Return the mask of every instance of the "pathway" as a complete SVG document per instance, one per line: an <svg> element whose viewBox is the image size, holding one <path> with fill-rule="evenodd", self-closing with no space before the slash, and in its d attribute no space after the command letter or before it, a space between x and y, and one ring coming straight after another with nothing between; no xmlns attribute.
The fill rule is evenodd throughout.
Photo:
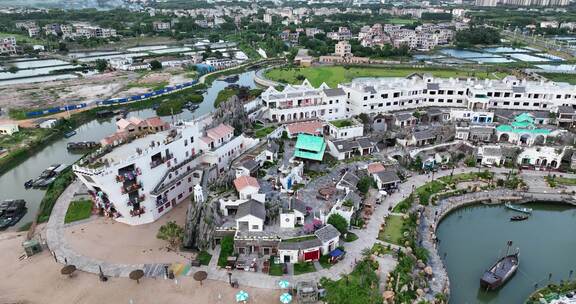
<svg viewBox="0 0 576 304"><path fill-rule="evenodd" d="M54 207L46 228L46 234L48 246L55 254L59 262L63 263L66 257L69 264L73 264L80 270L92 273L99 273L98 265L102 267L103 272L108 276L125 277L134 269L144 269L148 277L162 277L164 273L164 264L115 264L80 255L69 246L64 237L64 218L69 204L72 200L74 194L81 188L81 183L75 180L58 199ZM362 259L362 249L371 247L377 240L379 230L385 216L389 213L388 208L394 206L411 192L412 186L417 187L431 180L428 175L415 175L399 186L399 190L387 197L383 203L377 206L366 228L361 230L354 229L350 230L360 237L356 241L349 243L344 243L347 254L345 258L340 262L328 269L322 269L316 272L293 276L286 275L282 278L297 281L317 281L323 277L335 280L339 279L341 275L352 271L356 262ZM271 276L261 273L233 271L232 278L237 280L242 285L260 288L277 288L277 280L273 280ZM221 269L216 265L219 253L219 246L213 252L213 257L209 265L195 268L190 273L200 270L207 270L209 279L229 282L228 271ZM392 256L386 256L378 260L385 266L385 271L391 271L395 262ZM526 171L521 174L526 177L543 176L548 172ZM478 171L477 168L456 168L454 174ZM445 170L435 174L436 178L449 175L452 170ZM490 170L497 173L505 173L510 169L494 168ZM576 177L574 174L557 174L569 177Z"/></svg>

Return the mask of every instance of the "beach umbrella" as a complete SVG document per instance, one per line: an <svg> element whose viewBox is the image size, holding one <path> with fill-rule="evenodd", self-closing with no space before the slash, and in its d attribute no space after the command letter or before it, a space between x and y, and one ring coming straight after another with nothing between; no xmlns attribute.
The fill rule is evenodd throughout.
<svg viewBox="0 0 576 304"><path fill-rule="evenodd" d="M289 287L290 283L286 280L280 280L279 283L278 282L280 288L285 289Z"/></svg>
<svg viewBox="0 0 576 304"><path fill-rule="evenodd" d="M249 296L247 292L243 290L240 290L236 295L236 301L239 302L244 302L248 300Z"/></svg>
<svg viewBox="0 0 576 304"><path fill-rule="evenodd" d="M139 285L139 279L141 279L144 275L144 274L143 270L139 269L135 270L134 270L129 274L129 278L133 280L136 280Z"/></svg>
<svg viewBox="0 0 576 304"><path fill-rule="evenodd" d="M284 294L280 295L280 302L286 304L290 303L292 300L292 295L288 293L282 293Z"/></svg>
<svg viewBox="0 0 576 304"><path fill-rule="evenodd" d="M205 271L196 271L198 272L194 273L193 278L197 281L199 281L202 286L202 281L206 279L207 277L207 272Z"/></svg>
<svg viewBox="0 0 576 304"><path fill-rule="evenodd" d="M62 275L66 275L71 276L76 270L76 266L72 265L66 265L61 269L61 273Z"/></svg>

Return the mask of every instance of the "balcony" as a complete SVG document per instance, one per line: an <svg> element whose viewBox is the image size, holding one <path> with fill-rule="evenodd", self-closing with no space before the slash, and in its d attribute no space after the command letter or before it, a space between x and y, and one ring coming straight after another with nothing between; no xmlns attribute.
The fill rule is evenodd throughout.
<svg viewBox="0 0 576 304"><path fill-rule="evenodd" d="M139 216L145 213L145 209L142 205L142 207L138 207L140 208L130 210L130 214L132 217Z"/></svg>
<svg viewBox="0 0 576 304"><path fill-rule="evenodd" d="M137 182L130 184L126 184L121 187L121 192L122 194L131 193L137 191L142 188L142 185L139 183L135 183Z"/></svg>
<svg viewBox="0 0 576 304"><path fill-rule="evenodd" d="M137 168L136 166L135 170L125 172L116 176L116 182L119 183L123 183L128 181L132 181L136 179L136 177L142 174L140 168Z"/></svg>
<svg viewBox="0 0 576 304"><path fill-rule="evenodd" d="M173 158L173 154L168 154L168 155L159 159L151 161L150 166L151 169L155 168Z"/></svg>

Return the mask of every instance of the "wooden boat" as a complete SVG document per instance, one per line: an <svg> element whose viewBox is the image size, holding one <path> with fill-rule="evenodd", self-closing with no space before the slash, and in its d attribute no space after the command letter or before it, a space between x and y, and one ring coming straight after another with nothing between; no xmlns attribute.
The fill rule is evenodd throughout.
<svg viewBox="0 0 576 304"><path fill-rule="evenodd" d="M530 217L527 215L515 215L517 216L512 216L510 219L510 221L522 221L527 219Z"/></svg>
<svg viewBox="0 0 576 304"><path fill-rule="evenodd" d="M480 280L481 287L487 290L493 290L497 289L503 285L509 280L510 280L517 270L519 265L519 250L517 249L516 253L509 254L512 245L512 241L508 241L507 245L506 254L492 265L489 269L485 271Z"/></svg>
<svg viewBox="0 0 576 304"><path fill-rule="evenodd" d="M26 202L23 200L4 200L0 205L0 231L16 224L23 218L27 211Z"/></svg>
<svg viewBox="0 0 576 304"><path fill-rule="evenodd" d="M532 209L530 208L521 207L516 205L510 204L512 203L507 202L506 204L505 202L505 206L509 209L520 212L528 214L530 214L532 213Z"/></svg>
<svg viewBox="0 0 576 304"><path fill-rule="evenodd" d="M31 188L33 185L34 180L32 179L29 180L24 183L24 187L27 189Z"/></svg>
<svg viewBox="0 0 576 304"><path fill-rule="evenodd" d="M64 132L64 137L69 138L77 134L77 132L73 130L65 133Z"/></svg>
<svg viewBox="0 0 576 304"><path fill-rule="evenodd" d="M57 177L67 166L68 165L62 164L54 164L43 171L39 177L35 180L33 181L32 186L35 187L41 188L46 187L53 183Z"/></svg>
<svg viewBox="0 0 576 304"><path fill-rule="evenodd" d="M83 151L87 150L94 149L100 146L100 144L96 142L92 141L85 141L81 142L71 142L67 144L67 149L70 151Z"/></svg>

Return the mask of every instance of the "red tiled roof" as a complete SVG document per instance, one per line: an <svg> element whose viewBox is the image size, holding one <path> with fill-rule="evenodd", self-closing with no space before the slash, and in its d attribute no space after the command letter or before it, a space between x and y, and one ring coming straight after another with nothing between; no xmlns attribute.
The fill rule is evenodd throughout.
<svg viewBox="0 0 576 304"><path fill-rule="evenodd" d="M166 125L167 123L163 121L160 117L153 117L146 119L146 122L148 126L153 127L160 127Z"/></svg>
<svg viewBox="0 0 576 304"><path fill-rule="evenodd" d="M260 188L259 184L256 178L249 176L242 176L237 178L233 181L233 182L237 191L241 191L245 188L249 186Z"/></svg>
<svg viewBox="0 0 576 304"><path fill-rule="evenodd" d="M230 133L234 132L234 128L226 124L222 123L216 127L208 130L206 131L208 136L214 139L217 139L225 137Z"/></svg>
<svg viewBox="0 0 576 304"><path fill-rule="evenodd" d="M371 163L373 164L369 164L367 168L369 174L372 174L380 172L385 171L385 167L380 163Z"/></svg>
<svg viewBox="0 0 576 304"><path fill-rule="evenodd" d="M310 121L306 122L299 122L290 124L286 127L288 132L292 135L303 133L313 135L318 135L322 133L322 130L323 126L321 122L317 121Z"/></svg>

